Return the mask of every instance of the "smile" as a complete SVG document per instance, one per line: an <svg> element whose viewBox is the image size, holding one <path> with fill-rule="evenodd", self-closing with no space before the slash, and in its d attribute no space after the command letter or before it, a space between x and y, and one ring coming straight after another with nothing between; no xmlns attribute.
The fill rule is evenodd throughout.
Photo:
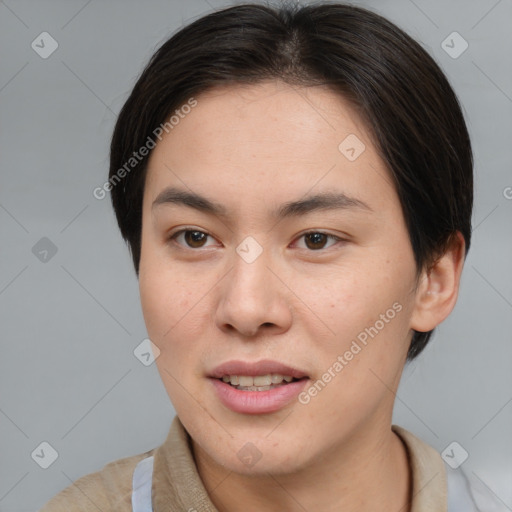
<svg viewBox="0 0 512 512"><path fill-rule="evenodd" d="M278 374L266 374L268 375L253 376L226 375L222 377L222 381L229 384L237 389L245 391L266 391L286 384L298 379L291 376Z"/></svg>

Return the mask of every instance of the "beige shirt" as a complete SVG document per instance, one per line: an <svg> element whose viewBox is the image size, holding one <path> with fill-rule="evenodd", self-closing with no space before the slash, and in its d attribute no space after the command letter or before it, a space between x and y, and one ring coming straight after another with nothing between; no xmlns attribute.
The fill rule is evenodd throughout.
<svg viewBox="0 0 512 512"><path fill-rule="evenodd" d="M210 499L196 468L190 443L190 437L177 416L173 421L165 442L157 448L144 453L116 460L104 466L100 471L83 476L58 494L41 508L38 512L64 512L101 511L132 512L132 481L134 469L138 462L147 457L154 455L152 490L153 512L185 512L192 510L199 512L218 512ZM412 495L411 512L447 512L447 490L445 465L439 453L428 445L403 428L393 425L392 429L402 440L407 449L412 475Z"/></svg>

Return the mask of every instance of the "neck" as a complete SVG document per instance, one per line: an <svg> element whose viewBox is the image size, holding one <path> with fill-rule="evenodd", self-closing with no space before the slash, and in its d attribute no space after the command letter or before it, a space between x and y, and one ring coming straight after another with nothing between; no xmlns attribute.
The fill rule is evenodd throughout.
<svg viewBox="0 0 512 512"><path fill-rule="evenodd" d="M370 433L360 430L342 445L330 447L329 451L296 472L289 474L242 475L228 471L210 458L193 442L193 448L199 473L213 503L220 512L258 512L262 510L269 512L320 510L327 512L344 511L371 512L395 510L399 512L410 512L411 492L411 477L406 449L401 440L388 426L377 432L374 425Z"/></svg>

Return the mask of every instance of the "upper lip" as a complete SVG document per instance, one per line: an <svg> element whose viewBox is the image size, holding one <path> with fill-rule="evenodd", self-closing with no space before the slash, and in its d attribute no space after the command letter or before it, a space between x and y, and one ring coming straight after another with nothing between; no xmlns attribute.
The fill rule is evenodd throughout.
<svg viewBox="0 0 512 512"><path fill-rule="evenodd" d="M221 364L212 370L210 377L217 378L221 378L226 375L249 376L260 376L270 374L280 374L286 376L290 376L299 379L308 376L305 372L299 369L291 367L277 361L269 360L262 360L255 362L236 360L231 360Z"/></svg>

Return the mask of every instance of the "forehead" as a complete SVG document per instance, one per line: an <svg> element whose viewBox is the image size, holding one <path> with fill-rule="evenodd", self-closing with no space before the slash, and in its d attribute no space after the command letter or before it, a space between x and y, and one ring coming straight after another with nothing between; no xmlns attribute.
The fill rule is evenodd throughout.
<svg viewBox="0 0 512 512"><path fill-rule="evenodd" d="M149 161L146 188L153 200L163 188L175 184L210 195L237 200L259 197L260 201L287 192L290 197L302 196L314 188L316 192L338 189L352 196L371 195L373 189L376 202L396 199L388 171L373 145L366 127L352 106L340 96L327 87L295 87L276 80L254 84L217 87L195 97L197 104L179 119L153 150Z"/></svg>
<svg viewBox="0 0 512 512"><path fill-rule="evenodd" d="M184 115L169 133L184 137L194 135L194 147L213 152L219 147L229 147L230 151L222 156L236 155L237 146L229 146L233 142L244 143L244 150L252 144L256 147L259 142L264 142L267 149L261 156L271 154L274 160L280 153L288 157L285 151L293 149L300 157L319 149L335 149L337 154L337 143L350 133L356 135L362 140L370 139L364 124L350 103L330 88L325 86L303 87L293 86L278 80L261 82L256 84L237 84L226 86L218 86L201 94L196 97L197 104L188 114ZM303 146L303 142L309 143Z"/></svg>

